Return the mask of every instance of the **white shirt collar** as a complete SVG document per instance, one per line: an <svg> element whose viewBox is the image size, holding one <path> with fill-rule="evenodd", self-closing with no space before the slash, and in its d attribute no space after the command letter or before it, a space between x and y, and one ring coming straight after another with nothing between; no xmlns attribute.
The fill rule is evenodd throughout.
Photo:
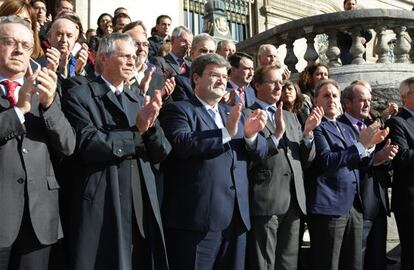
<svg viewBox="0 0 414 270"><path fill-rule="evenodd" d="M117 92L123 92L123 89L124 83L120 83L122 84L118 86L117 87L113 85L101 75L101 77L111 90L114 94Z"/></svg>

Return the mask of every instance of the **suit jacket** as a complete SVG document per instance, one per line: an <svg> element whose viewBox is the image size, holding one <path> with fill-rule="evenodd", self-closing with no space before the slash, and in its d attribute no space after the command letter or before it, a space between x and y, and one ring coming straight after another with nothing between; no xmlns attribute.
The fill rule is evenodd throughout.
<svg viewBox="0 0 414 270"><path fill-rule="evenodd" d="M361 168L360 173L360 193L362 201L364 219L373 220L377 217L381 210L388 215L390 215L389 208L389 204L387 187L387 183L390 181L388 172L389 166L385 165L381 165L379 166L366 166L365 168ZM356 137L359 137L359 133L357 129L356 129L345 115L343 115L337 119L350 127L354 133ZM376 147L376 151L380 150L382 146L378 145ZM371 123L367 123L368 125Z"/></svg>
<svg viewBox="0 0 414 270"><path fill-rule="evenodd" d="M193 98L195 95L192 85L191 86L191 81L189 77L182 75L176 75L175 78L176 86L171 96L174 101L188 100L189 99Z"/></svg>
<svg viewBox="0 0 414 270"><path fill-rule="evenodd" d="M248 192L247 165L248 159L263 159L267 152L265 139L259 134L252 149L247 150L244 138L244 117L240 119L237 135L229 142L225 144L222 143L222 131L216 126L214 121L196 97L189 100L174 102L166 106L160 118L166 135L174 148L164 165L166 188L163 209L164 224L168 228L201 231L221 231L227 228L231 222L234 211L240 211L241 221L248 230L250 227ZM219 111L224 123L231 108L224 104L219 104Z"/></svg>
<svg viewBox="0 0 414 270"><path fill-rule="evenodd" d="M245 96L245 106L246 108L250 107L254 104L256 100L256 96L255 91L250 85L248 85L244 88ZM231 84L228 80L227 85L227 90L228 92L236 90ZM240 103L239 97L237 95L237 99L235 101L236 103Z"/></svg>
<svg viewBox="0 0 414 270"><path fill-rule="evenodd" d="M158 163L165 158L170 150L170 145L165 138L161 128L157 125L141 136L135 126L136 115L143 102L142 98L126 86L122 98L123 107L115 95L99 76L97 80L74 88L69 91L65 100L65 110L76 131L78 139L77 153L81 176L74 185L71 242L73 269L110 269L131 270L131 252L133 224L137 224L141 236L147 239L144 250L148 250L150 264L156 269L167 269L167 263L164 240L158 202L156 194L155 178L151 168L152 164ZM135 220L130 219L134 216Z"/></svg>
<svg viewBox="0 0 414 270"><path fill-rule="evenodd" d="M370 158L361 159L356 146L358 140L350 127L338 121L330 121L324 119L319 126L314 131L314 136L316 151L316 156L311 167L308 171L309 177L309 183L307 197L307 204L308 214L334 215L339 216L347 214L353 205L354 200L359 191L358 184L359 186L360 174L359 169L363 161L366 162ZM335 126L336 122L338 128Z"/></svg>
<svg viewBox="0 0 414 270"><path fill-rule="evenodd" d="M56 179L50 157L52 152L58 156L64 156L71 155L75 148L75 133L60 108L60 100L58 94L52 104L46 111L42 109L39 103L38 95L33 95L31 111L25 114L25 123L21 123L14 109L9 107L9 102L0 92L0 164L1 168L0 187L0 248L9 247L13 244L18 234L22 220L25 202L25 193L27 188L28 205L31 221L36 235L40 243L47 245L54 243L63 236L59 214L58 195L59 185Z"/></svg>
<svg viewBox="0 0 414 270"><path fill-rule="evenodd" d="M159 66L164 74L168 74L170 78L177 75L181 75L179 65L175 60L171 54L167 54L165 57L161 57L157 56L152 58L152 63L157 66ZM186 66L186 73L182 75L186 75L189 78L189 74L191 63L187 58L183 58Z"/></svg>
<svg viewBox="0 0 414 270"><path fill-rule="evenodd" d="M283 116L286 126L286 131L276 148L271 136L275 131L275 126L269 118L264 129L261 133L267 140L268 155L266 160L260 161L251 161L249 168L250 196L250 207L252 216L262 216L281 215L286 213L289 207L292 197L296 197L299 206L304 215L306 212L306 202L302 164L306 168L310 165L315 155L315 148L313 142L310 148L306 147L303 142L301 126L296 116L288 111L284 111ZM256 102L247 112L249 115L254 109L262 108Z"/></svg>
<svg viewBox="0 0 414 270"><path fill-rule="evenodd" d="M387 121L386 124L390 129L389 137L393 143L399 146L399 151L394 159L392 163L393 167L392 197L391 201L392 211L402 213L406 213L410 214L414 213L414 168L413 164L414 160L414 118L409 111L408 112L404 107L398 114Z"/></svg>

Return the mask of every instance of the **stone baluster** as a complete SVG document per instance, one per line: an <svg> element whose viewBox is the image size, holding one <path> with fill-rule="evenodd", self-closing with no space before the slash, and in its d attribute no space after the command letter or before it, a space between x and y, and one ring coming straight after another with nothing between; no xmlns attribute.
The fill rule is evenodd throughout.
<svg viewBox="0 0 414 270"><path fill-rule="evenodd" d="M390 49L389 45L385 37L386 35L386 30L387 30L386 26L380 26L375 29L375 30L377 34L377 43L374 49L374 51L378 56L377 64L378 63L390 63L390 60L388 56L388 53Z"/></svg>
<svg viewBox="0 0 414 270"><path fill-rule="evenodd" d="M292 73L296 73L298 72L295 66L298 62L298 58L296 56L294 52L294 46L293 44L295 40L289 39L287 39L286 41L286 45L287 53L284 62L289 69Z"/></svg>
<svg viewBox="0 0 414 270"><path fill-rule="evenodd" d="M396 34L396 44L394 48L395 62L398 63L409 63L409 57L408 52L410 51L411 47L411 46L407 39L409 36L407 32L406 33L407 27L403 26L399 26L394 29L394 31Z"/></svg>
<svg viewBox="0 0 414 270"><path fill-rule="evenodd" d="M311 64L315 63L315 62L319 57L319 55L315 49L314 42L315 44L314 40L316 35L315 33L310 33L305 36L307 41L307 47L306 51L304 55L304 59L307 61L308 65Z"/></svg>
<svg viewBox="0 0 414 270"><path fill-rule="evenodd" d="M363 55L365 51L366 50L361 41L361 28L359 27L355 27L351 29L352 37L352 45L350 49L350 53L352 54L353 58L352 64L364 64L365 60L363 59Z"/></svg>
<svg viewBox="0 0 414 270"><path fill-rule="evenodd" d="M329 61L328 66L331 67L337 67L342 65L339 60L340 54L340 50L338 46L337 45L337 32L335 31L330 31L328 34L328 40L329 44L326 53L327 58L328 56Z"/></svg>

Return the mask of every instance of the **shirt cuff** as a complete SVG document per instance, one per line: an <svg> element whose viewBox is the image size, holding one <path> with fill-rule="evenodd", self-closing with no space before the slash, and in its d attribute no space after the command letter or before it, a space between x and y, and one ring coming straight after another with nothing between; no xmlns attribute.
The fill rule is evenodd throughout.
<svg viewBox="0 0 414 270"><path fill-rule="evenodd" d="M277 148L279 143L279 139L278 139L273 135L270 136L276 148Z"/></svg>
<svg viewBox="0 0 414 270"><path fill-rule="evenodd" d="M14 109L22 125L25 121L25 119L24 115L20 109L16 107L12 108Z"/></svg>
<svg viewBox="0 0 414 270"><path fill-rule="evenodd" d="M220 129L222 130L222 143L225 144L229 142L230 140L231 142L231 137L227 129L228 128L224 128Z"/></svg>
<svg viewBox="0 0 414 270"><path fill-rule="evenodd" d="M244 139L246 143L246 145L248 149L253 149L255 145L257 138L258 135L256 133L254 136L250 138L244 137Z"/></svg>
<svg viewBox="0 0 414 270"><path fill-rule="evenodd" d="M358 142L355 144L358 150L360 157L363 158L368 156L372 156L375 151L375 145L368 149L364 149L366 148L359 142Z"/></svg>
<svg viewBox="0 0 414 270"><path fill-rule="evenodd" d="M305 147L309 148L307 149L311 148L313 141L313 137L311 138L305 138L304 136L303 140Z"/></svg>

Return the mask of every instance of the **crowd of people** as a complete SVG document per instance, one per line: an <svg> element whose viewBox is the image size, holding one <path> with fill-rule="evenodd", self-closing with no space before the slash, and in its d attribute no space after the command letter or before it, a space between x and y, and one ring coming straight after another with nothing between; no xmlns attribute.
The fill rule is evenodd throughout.
<svg viewBox="0 0 414 270"><path fill-rule="evenodd" d="M235 43L230 40L218 41L206 33L195 35L183 25L171 29L172 19L167 15L159 15L150 34L142 21L132 21L126 8L99 15L96 29L89 29L85 32L70 0L57 0L54 19L48 15L45 0L5 0L0 9L0 270L36 270L59 269L89 270L172 269L245 269L386 270L387 217L390 213L388 190L392 185L392 207L397 223L401 244L401 270L414 269L414 257L410 255L410 243L414 237L411 215L414 211L414 166L410 165L414 155L414 77L404 80L399 87L402 108L393 102L381 113L371 108L372 90L368 81L358 80L343 89L330 76L328 66L322 63L310 63L293 82L289 69L280 62L275 45L263 44L258 48L257 62L248 54L236 51ZM305 267L298 260L304 227L309 229L312 249ZM344 8L351 11L356 5L356 0L344 0Z"/></svg>

